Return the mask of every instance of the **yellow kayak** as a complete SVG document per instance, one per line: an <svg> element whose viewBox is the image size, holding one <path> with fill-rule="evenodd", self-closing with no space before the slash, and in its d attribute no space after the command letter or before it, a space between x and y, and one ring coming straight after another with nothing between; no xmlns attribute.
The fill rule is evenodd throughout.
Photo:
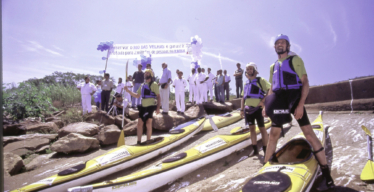
<svg viewBox="0 0 374 192"><path fill-rule="evenodd" d="M169 150L174 147L178 146L190 138L201 130L205 121L205 118L200 118L188 122L176 127L168 132L171 133L160 137L154 138L152 143L132 146L126 145L116 148L100 156L86 162L86 163L75 166L62 171L57 174L18 189L13 191L49 191L53 192L58 191L66 191L68 188L87 183L105 177L105 176L122 170L150 159Z"/></svg>
<svg viewBox="0 0 374 192"><path fill-rule="evenodd" d="M313 153L313 149L305 137L303 133L300 133L290 140L278 150L268 163L266 163L258 173L250 180L246 184L242 189L243 192L257 191L266 192L274 191L285 192L294 192L309 191L311 188L319 171L319 165ZM325 130L322 119L322 111L312 124L313 130L323 146L325 145Z"/></svg>
<svg viewBox="0 0 374 192"><path fill-rule="evenodd" d="M218 128L221 128L236 122L242 119L242 118L240 115L240 111L234 111L230 113L220 114L222 115L216 115L212 116L212 118ZM209 121L206 121L202 130L203 131L209 131L213 130L213 129Z"/></svg>
<svg viewBox="0 0 374 192"><path fill-rule="evenodd" d="M109 181L85 186L79 186L68 189L71 192L80 192L93 191L97 192L116 191L140 192L153 190L179 178L201 167L219 159L229 155L246 147L251 144L250 133L249 128L243 130L240 126L232 130L230 135L217 135L198 145L186 151L171 157L159 163L154 166L142 171L136 172L132 174ZM256 127L257 139L261 139L261 135L259 129ZM266 121L265 127L269 130L272 122Z"/></svg>

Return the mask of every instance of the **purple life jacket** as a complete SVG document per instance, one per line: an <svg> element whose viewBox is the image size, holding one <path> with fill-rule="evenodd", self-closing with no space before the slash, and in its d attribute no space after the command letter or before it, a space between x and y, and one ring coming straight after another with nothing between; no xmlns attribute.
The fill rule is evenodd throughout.
<svg viewBox="0 0 374 192"><path fill-rule="evenodd" d="M262 87L259 80L260 78L258 77L252 80L253 81L247 80L244 89L244 99L251 98L261 99L265 97L264 96L265 92L262 89ZM257 81L260 86L259 88L257 85Z"/></svg>
<svg viewBox="0 0 374 192"><path fill-rule="evenodd" d="M148 84L146 83L144 83L141 90L141 95L143 99L150 98L156 98L156 94L153 92L151 90Z"/></svg>
<svg viewBox="0 0 374 192"><path fill-rule="evenodd" d="M275 62L273 70L273 76L272 83L273 87L272 90L275 91L282 89L300 89L302 85L302 83L299 77L295 71L294 70L292 63L293 55L282 62L282 63L281 67L278 61Z"/></svg>

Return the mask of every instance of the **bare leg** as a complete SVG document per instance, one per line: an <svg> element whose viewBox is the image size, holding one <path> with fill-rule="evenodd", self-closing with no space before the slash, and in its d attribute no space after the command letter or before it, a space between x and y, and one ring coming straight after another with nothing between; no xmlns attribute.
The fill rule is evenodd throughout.
<svg viewBox="0 0 374 192"><path fill-rule="evenodd" d="M250 128L251 137L252 145L257 145L257 141L256 126L255 125L251 125L249 126Z"/></svg>
<svg viewBox="0 0 374 192"><path fill-rule="evenodd" d="M150 118L149 118L146 123L147 131L147 140L150 140L152 135L152 120L154 119Z"/></svg>
<svg viewBox="0 0 374 192"><path fill-rule="evenodd" d="M143 124L144 124L141 118L138 118L137 131L138 142L142 141L141 140L141 139L143 132Z"/></svg>
<svg viewBox="0 0 374 192"><path fill-rule="evenodd" d="M306 126L302 126L301 129L303 132L307 140L312 146L314 151L316 151L322 148L322 144L321 143L315 134L311 126L312 125L304 125ZM325 150L321 150L323 151L317 153L316 156L316 157L321 165L326 165L327 163L325 152Z"/></svg>
<svg viewBox="0 0 374 192"><path fill-rule="evenodd" d="M276 149L277 142L280 136L281 132L281 128L279 127L272 127L270 133L268 141L266 153L264 161L266 163L274 153Z"/></svg>
<svg viewBox="0 0 374 192"><path fill-rule="evenodd" d="M269 138L267 131L266 131L265 127L261 127L259 128L262 136L262 140L263 146L267 146Z"/></svg>

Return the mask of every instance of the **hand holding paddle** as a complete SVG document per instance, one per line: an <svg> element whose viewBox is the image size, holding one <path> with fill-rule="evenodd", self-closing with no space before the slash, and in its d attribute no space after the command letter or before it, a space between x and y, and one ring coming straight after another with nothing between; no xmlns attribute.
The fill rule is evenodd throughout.
<svg viewBox="0 0 374 192"><path fill-rule="evenodd" d="M368 160L360 176L361 180L366 181L374 181L374 165L372 151L372 143L371 132L363 125L362 124L362 129L363 129L367 136L367 144L368 156Z"/></svg>

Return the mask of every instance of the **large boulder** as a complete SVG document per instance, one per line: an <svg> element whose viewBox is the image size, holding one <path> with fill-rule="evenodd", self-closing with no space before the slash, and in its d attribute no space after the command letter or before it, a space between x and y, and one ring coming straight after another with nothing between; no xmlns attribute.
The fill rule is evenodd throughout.
<svg viewBox="0 0 374 192"><path fill-rule="evenodd" d="M185 111L185 116L187 116L189 120L201 117L201 116L205 116L206 114L206 112L203 106L204 105L194 105L189 108L189 109Z"/></svg>
<svg viewBox="0 0 374 192"><path fill-rule="evenodd" d="M56 154L55 152L53 153L42 155L40 155L31 160L29 163L25 165L25 167L26 171L30 171L38 168L44 165L47 161L52 161L50 160L52 156Z"/></svg>
<svg viewBox="0 0 374 192"><path fill-rule="evenodd" d="M117 143L118 140L120 135L121 131L116 125L110 125L103 127L99 132L97 137L100 142L101 145L108 145Z"/></svg>
<svg viewBox="0 0 374 192"><path fill-rule="evenodd" d="M104 111L99 111L101 112L91 113L87 114L87 116L85 120L87 122L92 122L93 120L99 122L101 123L99 124L110 125L115 123L115 119L114 117L109 115Z"/></svg>
<svg viewBox="0 0 374 192"><path fill-rule="evenodd" d="M129 121L123 128L125 136L136 135L137 135L137 128L138 120L133 120L135 121Z"/></svg>
<svg viewBox="0 0 374 192"><path fill-rule="evenodd" d="M21 157L17 155L12 153L6 153L8 152L4 153L4 171L5 175L9 174L10 175L14 175L18 173L24 165L23 161Z"/></svg>
<svg viewBox="0 0 374 192"><path fill-rule="evenodd" d="M100 147L99 142L98 140L94 138L88 137L75 133L70 133L70 134L64 137L59 139L59 140L52 144L51 149L53 151L67 154L69 153L80 152L84 152L90 149L97 149Z"/></svg>
<svg viewBox="0 0 374 192"><path fill-rule="evenodd" d="M65 125L64 124L61 119L62 118L56 117L49 117L44 120L47 122L53 122L59 127L57 128L61 128Z"/></svg>
<svg viewBox="0 0 374 192"><path fill-rule="evenodd" d="M4 148L4 152L10 152L16 154L20 156L24 156L27 154L32 152L33 151L37 151L42 148L46 146L49 146L51 141L55 139L57 135L56 134L54 135L49 135L45 137L39 136L30 137L25 139L14 142L7 144Z"/></svg>
<svg viewBox="0 0 374 192"><path fill-rule="evenodd" d="M206 113L211 114L220 114L228 112L231 112L233 109L232 103L228 102L226 102L223 104L222 104L218 102L206 102L208 103L204 103L203 105L206 112Z"/></svg>
<svg viewBox="0 0 374 192"><path fill-rule="evenodd" d="M237 110L237 109L241 108L241 104L242 98L236 98L238 99L234 99L228 102L232 104L232 108L233 110Z"/></svg>
<svg viewBox="0 0 374 192"><path fill-rule="evenodd" d="M4 124L3 127L3 135L6 136L10 136L21 135L26 133L26 130L24 126L20 124Z"/></svg>
<svg viewBox="0 0 374 192"><path fill-rule="evenodd" d="M138 119L139 117L139 111L137 110L135 110L131 108L130 107L128 115L129 119L134 120Z"/></svg>
<svg viewBox="0 0 374 192"><path fill-rule="evenodd" d="M7 144L19 141L29 140L35 138L46 138L50 140L51 141L55 140L58 135L56 134L43 134L35 133L37 134L32 134L17 136L11 136L3 137L3 146L6 146Z"/></svg>
<svg viewBox="0 0 374 192"><path fill-rule="evenodd" d="M58 126L53 122L49 122L45 123L41 123L26 127L27 133L27 134L40 133L57 133L59 130Z"/></svg>
<svg viewBox="0 0 374 192"><path fill-rule="evenodd" d="M175 100L171 100L170 102L169 100L169 110L172 111L177 111L176 105L176 101Z"/></svg>
<svg viewBox="0 0 374 192"><path fill-rule="evenodd" d="M176 113L178 112L173 111L169 111L167 115L165 114L161 114L161 113L157 115L154 114L153 117L153 122L152 126L154 129L163 130L169 130L173 127L183 123L190 119L189 118L189 117L185 115L180 115Z"/></svg>
<svg viewBox="0 0 374 192"><path fill-rule="evenodd" d="M115 125L119 126L117 127L122 127L122 119L123 121L122 115L117 115L115 118ZM132 121L131 120L125 117L124 122L123 120L124 126L128 123Z"/></svg>
<svg viewBox="0 0 374 192"><path fill-rule="evenodd" d="M60 138L65 136L71 133L78 133L85 136L91 136L96 135L99 131L99 126L95 124L83 122L79 122L77 123L73 123L68 125L64 127L58 131L58 134Z"/></svg>

